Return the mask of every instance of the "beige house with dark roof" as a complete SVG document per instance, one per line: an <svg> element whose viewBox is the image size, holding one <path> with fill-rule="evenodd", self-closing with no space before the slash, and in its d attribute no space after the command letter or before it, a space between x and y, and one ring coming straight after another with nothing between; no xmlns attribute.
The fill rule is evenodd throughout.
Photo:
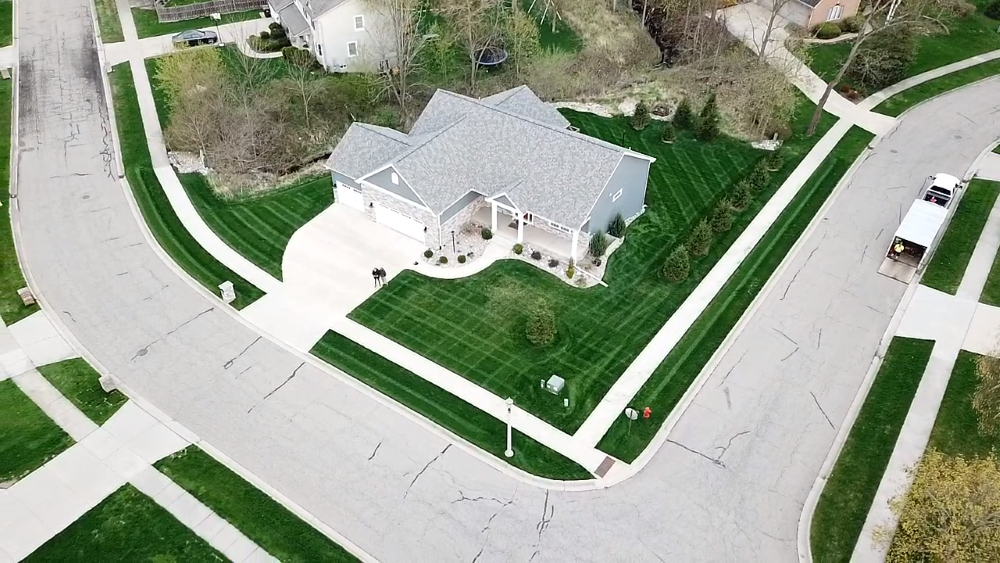
<svg viewBox="0 0 1000 563"><path fill-rule="evenodd" d="M829 21L838 21L857 14L860 4L860 0L788 0L779 10L779 16L791 22L810 30L817 25ZM781 0L757 0L758 4L770 10L774 1L781 2Z"/></svg>

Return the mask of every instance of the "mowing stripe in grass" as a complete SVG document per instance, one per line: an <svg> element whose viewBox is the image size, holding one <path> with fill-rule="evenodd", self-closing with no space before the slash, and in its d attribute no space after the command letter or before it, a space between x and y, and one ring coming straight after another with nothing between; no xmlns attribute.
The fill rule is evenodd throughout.
<svg viewBox="0 0 1000 563"><path fill-rule="evenodd" d="M38 367L40 374L97 425L103 425L128 399L118 389L106 394L99 382L100 374L95 370L82 358L76 358Z"/></svg>
<svg viewBox="0 0 1000 563"><path fill-rule="evenodd" d="M110 77L125 174L138 206L149 229L165 252L183 269L212 293L217 295L219 284L226 280L233 281L237 297L232 306L237 309L245 307L263 295L262 291L220 263L197 242L184 227L174 211L153 170L133 80L131 69L127 63L116 65Z"/></svg>
<svg viewBox="0 0 1000 563"><path fill-rule="evenodd" d="M962 349L958 355L932 430L927 447L935 449L947 455L954 456L960 455L967 458L987 456L993 450L1000 452L1000 437L983 434L979 425L977 414L972 404L973 395L978 384L977 363L980 355Z"/></svg>
<svg viewBox="0 0 1000 563"><path fill-rule="evenodd" d="M578 464L515 430L512 437L515 457L508 459L502 455L506 448L506 427L504 423L406 369L372 352L360 345L330 330L312 349L311 353L433 422L503 461L534 475L555 480L581 480L594 478L589 472Z"/></svg>
<svg viewBox="0 0 1000 563"><path fill-rule="evenodd" d="M108 43L124 41L124 37L118 12L116 0L95 0L95 6L102 43Z"/></svg>
<svg viewBox="0 0 1000 563"><path fill-rule="evenodd" d="M921 278L921 284L950 294L955 295L989 215L1000 192L1000 183L974 178L965 189L947 229Z"/></svg>
<svg viewBox="0 0 1000 563"><path fill-rule="evenodd" d="M817 563L849 562L921 379L928 363L934 342L895 336L890 344L874 381L820 497L813 515L810 538L813 560Z"/></svg>
<svg viewBox="0 0 1000 563"><path fill-rule="evenodd" d="M1000 74L1000 59L996 59L945 75L909 88L892 96L875 106L873 111L893 117L898 116L908 109L918 104L936 96L986 78Z"/></svg>
<svg viewBox="0 0 1000 563"><path fill-rule="evenodd" d="M11 379L0 381L0 483L19 479L41 466L73 444L73 439L69 436L32 401Z"/></svg>
<svg viewBox="0 0 1000 563"><path fill-rule="evenodd" d="M800 190L717 295L653 373L637 394L632 404L647 405L653 409L650 419L630 427L623 417L618 418L598 444L599 449L631 464L648 445L678 402L721 344L827 199L843 176L871 140L873 135L853 126Z"/></svg>
<svg viewBox="0 0 1000 563"><path fill-rule="evenodd" d="M358 560L343 548L269 496L195 446L190 446L184 450L161 460L155 464L156 468L236 528L268 553L283 562L352 562Z"/></svg>
<svg viewBox="0 0 1000 563"><path fill-rule="evenodd" d="M0 0L0 47L4 47L12 45L13 41L13 2L10 0Z"/></svg>
<svg viewBox="0 0 1000 563"><path fill-rule="evenodd" d="M209 17L204 17L174 22L161 23L154 10L143 8L132 8L131 12L139 39L162 35L175 34L188 30L201 28L214 29L217 25L251 20L259 18L260 10L254 10L223 14L219 22Z"/></svg>

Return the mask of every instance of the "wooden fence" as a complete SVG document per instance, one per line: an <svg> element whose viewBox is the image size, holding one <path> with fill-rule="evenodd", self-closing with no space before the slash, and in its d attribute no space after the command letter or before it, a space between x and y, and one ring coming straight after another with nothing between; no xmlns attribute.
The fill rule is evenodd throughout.
<svg viewBox="0 0 1000 563"><path fill-rule="evenodd" d="M254 10L262 10L268 7L267 0L214 0L178 6L163 6L160 1L156 0L154 4L159 22L163 23L180 21L206 17L213 13L230 13Z"/></svg>

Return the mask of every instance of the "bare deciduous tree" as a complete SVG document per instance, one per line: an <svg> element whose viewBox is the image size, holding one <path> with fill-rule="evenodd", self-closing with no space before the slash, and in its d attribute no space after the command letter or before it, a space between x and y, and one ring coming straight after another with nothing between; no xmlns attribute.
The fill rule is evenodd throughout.
<svg viewBox="0 0 1000 563"><path fill-rule="evenodd" d="M409 102L412 96L411 91L414 85L413 75L417 71L419 56L426 43L426 38L419 28L423 0L369 0L369 4L376 16L371 34L379 47L380 61L388 61L388 68L381 69L379 76L383 94L393 99L400 108L407 122L409 118Z"/></svg>

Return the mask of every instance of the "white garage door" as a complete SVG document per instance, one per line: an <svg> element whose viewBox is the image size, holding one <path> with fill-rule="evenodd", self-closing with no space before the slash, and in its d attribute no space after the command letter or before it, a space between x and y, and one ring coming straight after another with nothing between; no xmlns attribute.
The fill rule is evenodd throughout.
<svg viewBox="0 0 1000 563"><path fill-rule="evenodd" d="M363 198L360 191L339 182L335 185L337 186L336 196L338 201L349 207L362 211L364 210Z"/></svg>
<svg viewBox="0 0 1000 563"><path fill-rule="evenodd" d="M376 202L375 207L376 221L389 227L401 233L423 242L425 240L424 231L424 225L417 221L404 215L389 209L377 203Z"/></svg>

